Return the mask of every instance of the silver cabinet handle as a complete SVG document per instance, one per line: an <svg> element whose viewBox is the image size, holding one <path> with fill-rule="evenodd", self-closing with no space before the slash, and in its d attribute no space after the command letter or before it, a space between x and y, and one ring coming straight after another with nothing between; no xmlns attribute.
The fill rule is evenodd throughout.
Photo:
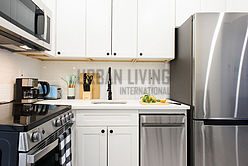
<svg viewBox="0 0 248 166"><path fill-rule="evenodd" d="M55 141L44 148L40 150L39 150L35 153L31 155L27 155L27 163L33 164L37 161L43 157L57 146L58 146L58 140Z"/></svg>

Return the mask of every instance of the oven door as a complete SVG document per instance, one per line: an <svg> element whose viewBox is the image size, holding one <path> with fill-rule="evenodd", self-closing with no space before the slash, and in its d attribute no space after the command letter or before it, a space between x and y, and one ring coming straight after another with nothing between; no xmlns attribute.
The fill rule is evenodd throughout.
<svg viewBox="0 0 248 166"><path fill-rule="evenodd" d="M71 129L73 125L73 123L69 124L67 124L67 125L61 128L44 140L27 153L19 153L19 166L59 166L59 152L60 154L59 145L59 136L61 135L70 128Z"/></svg>
<svg viewBox="0 0 248 166"><path fill-rule="evenodd" d="M30 166L28 165L35 166L45 166L43 165L50 166L55 166L59 165L58 156L59 151L58 144L59 146L59 141L57 140L44 147L43 149L35 151L29 151L31 152L27 154L23 154L26 161L26 164L23 165ZM22 156L20 155L19 155L20 157ZM19 164L21 166L22 164L21 165Z"/></svg>

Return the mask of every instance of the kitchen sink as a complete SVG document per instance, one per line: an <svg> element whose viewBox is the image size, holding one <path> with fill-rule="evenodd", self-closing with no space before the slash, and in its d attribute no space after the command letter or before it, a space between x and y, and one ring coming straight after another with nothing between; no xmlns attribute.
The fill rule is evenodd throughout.
<svg viewBox="0 0 248 166"><path fill-rule="evenodd" d="M121 101L109 100L105 100L103 101L93 101L90 103L95 104L127 104L127 102L125 101Z"/></svg>

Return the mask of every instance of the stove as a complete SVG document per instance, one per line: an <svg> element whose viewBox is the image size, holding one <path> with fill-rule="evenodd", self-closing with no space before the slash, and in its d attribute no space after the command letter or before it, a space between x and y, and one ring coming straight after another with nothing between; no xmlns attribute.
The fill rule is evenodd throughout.
<svg viewBox="0 0 248 166"><path fill-rule="evenodd" d="M0 105L0 166L6 165L17 166L38 165L37 162L40 162L40 158L41 159L49 153L42 153L43 155L39 152L47 151L47 147L53 145L53 150L58 144L58 137L71 127L73 123L74 116L71 110L71 106L63 105L52 105L30 104L10 103L8 104Z"/></svg>

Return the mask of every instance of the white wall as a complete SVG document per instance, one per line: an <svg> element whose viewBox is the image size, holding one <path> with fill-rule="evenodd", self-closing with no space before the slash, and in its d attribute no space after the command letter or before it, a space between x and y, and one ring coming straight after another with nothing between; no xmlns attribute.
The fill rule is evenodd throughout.
<svg viewBox="0 0 248 166"><path fill-rule="evenodd" d="M13 99L14 89L14 85L16 77L20 77L22 75L25 77L34 77L38 78L40 75L40 68L41 62L21 55L17 55L12 53L5 50L0 50L0 97L0 101L9 101Z"/></svg>
<svg viewBox="0 0 248 166"><path fill-rule="evenodd" d="M77 75L79 68L82 73L82 69L102 69L106 72L103 78L106 78L107 71L108 67L112 67L112 69L118 69L116 70L122 69L122 84L117 83L112 86L113 95L113 99L138 99L141 95L128 94L124 95L124 94L120 95L120 87L164 87L168 90L169 88L169 84L162 84L162 78L159 83L155 82L154 84L149 84L148 74L146 74L146 80L144 84L141 83L140 77L138 77L138 83L135 85L131 85L128 81L128 69L131 69L131 79L132 83L135 79L135 69L140 69L143 71L146 69L152 69L156 70L167 69L169 70L169 63L117 63L113 63L106 62L108 63L75 62L59 62L42 62L41 76L40 78L44 80L48 80L52 84L61 86L63 91L63 97L65 100L67 93L67 87L66 82L61 79L61 77L66 78L66 75L72 74ZM106 90L107 88L106 84L100 84L100 94L102 99L107 99L107 94ZM167 98L169 97L169 91L167 91L165 95L155 95ZM77 84L76 92L76 96L78 99L79 89ZM168 78L170 73L166 72Z"/></svg>

